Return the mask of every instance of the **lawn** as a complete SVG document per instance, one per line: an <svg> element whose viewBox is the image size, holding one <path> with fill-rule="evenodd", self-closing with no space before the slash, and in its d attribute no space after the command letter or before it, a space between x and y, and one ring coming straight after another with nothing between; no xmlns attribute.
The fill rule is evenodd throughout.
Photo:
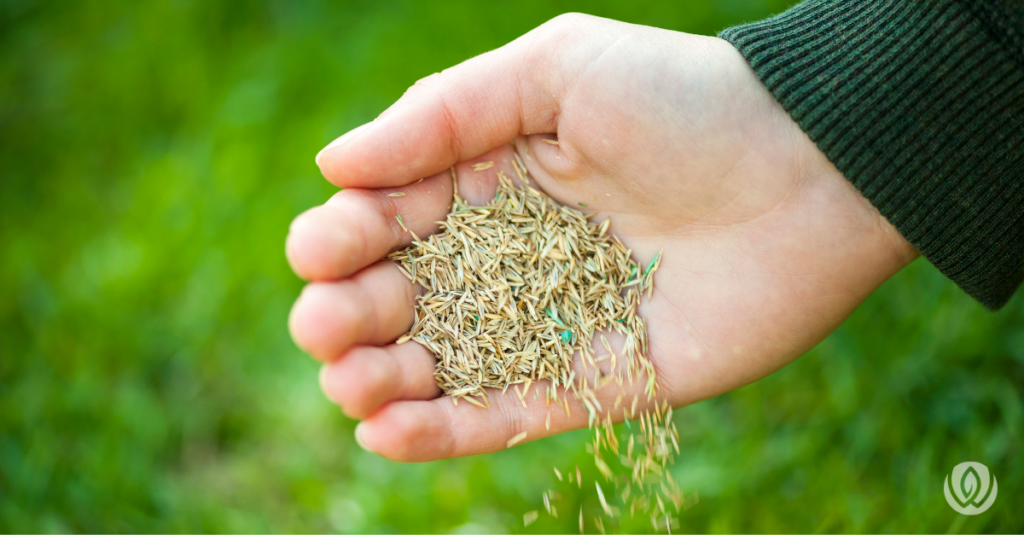
<svg viewBox="0 0 1024 535"><path fill-rule="evenodd" d="M362 451L351 438L354 424L320 395L316 364L292 345L285 325L289 307L303 285L286 265L282 247L290 219L336 191L319 174L312 157L332 138L375 117L417 79L503 44L563 11L581 11L641 24L711 35L731 25L784 10L783 0L560 2L535 0L480 2L113 1L47 2L16 0L0 3L0 433L0 532L576 532L571 513L523 527L522 513L541 508L540 493L554 487L572 504L582 495L556 482L551 467L597 473L585 452L583 430L490 455L417 465L397 464ZM983 309L920 259L870 297L843 326L808 354L763 381L676 412L683 450L672 474L700 502L680 515L682 532L1019 532L1023 530L1024 446L1024 295L996 314ZM985 463L999 479L999 497L990 511L976 517L959 516L945 503L941 484L955 464L969 460ZM650 529L645 517L622 523L629 532Z"/></svg>

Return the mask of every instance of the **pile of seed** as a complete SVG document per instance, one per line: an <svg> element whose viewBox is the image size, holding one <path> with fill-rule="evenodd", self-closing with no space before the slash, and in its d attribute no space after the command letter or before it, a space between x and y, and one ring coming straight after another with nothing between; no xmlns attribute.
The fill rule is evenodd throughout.
<svg viewBox="0 0 1024 535"><path fill-rule="evenodd" d="M660 252L645 268L633 261L630 250L609 233L610 219L594 225L582 212L560 204L532 186L519 155L512 164L523 187L517 187L499 170L496 197L486 206L469 206L458 194L456 177L454 203L440 231L423 240L416 236L410 248L390 254L407 276L426 291L417 298L415 325L397 343L412 340L430 349L437 358L435 381L456 404L461 400L483 407L489 406L486 389L514 390L523 404L531 386L548 379L544 395L568 411L570 406L559 398L559 389L576 397L588 410L590 426L596 430L592 448L598 471L620 491L632 514L639 510L651 513L655 528L671 527L672 515L661 496L678 508L684 499L666 469L679 445L667 403L658 404L655 368L647 357L647 326L637 311L643 294L653 292L653 279L661 260ZM637 414L638 395L628 403L620 393L613 407L602 407L594 392L612 382L623 388L623 382L643 381L647 408ZM627 422L637 419L641 433L640 447L631 432L623 455L612 424L612 411L621 410ZM617 331L624 340L620 356L601 335L605 355L595 355L595 335L602 331ZM603 456L610 451L630 474L617 476ZM608 504L599 483L595 482L603 513L615 517L619 509ZM577 351L587 372L578 378L571 365ZM543 498L548 513L556 515L553 492ZM508 442L510 447L525 438L524 432ZM604 526L599 518L594 522L603 532ZM488 161L476 170L491 168ZM577 468L575 483L582 485Z"/></svg>

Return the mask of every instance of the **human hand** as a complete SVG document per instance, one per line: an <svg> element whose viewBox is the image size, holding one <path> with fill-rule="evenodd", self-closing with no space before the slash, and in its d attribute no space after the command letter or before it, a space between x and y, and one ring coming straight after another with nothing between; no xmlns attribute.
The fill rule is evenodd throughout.
<svg viewBox="0 0 1024 535"><path fill-rule="evenodd" d="M740 54L725 41L578 15L560 16L506 46L419 81L375 121L339 138L316 157L325 178L346 189L294 220L285 249L297 274L311 281L293 308L289 326L298 345L326 364L320 377L323 390L350 416L363 419L356 437L369 450L396 460L422 461L501 450L516 433L528 431L528 440L587 426L587 411L575 404L570 415L553 410L548 431L544 398L521 407L517 396L490 396L490 410L441 398L433 377L434 357L418 343L392 344L413 323L416 289L384 255L411 243L394 216L421 237L437 230L453 198L449 166L457 165L460 194L473 204L493 198L498 169L511 176L512 141L539 187L560 202L612 217L611 231L629 247L642 265L664 249L652 300L642 303L661 395L673 406L685 405L737 388L782 367L826 337L878 286L917 256L916 251L841 175L762 86ZM493 169L475 173L472 163L496 161ZM612 400L619 391L611 385L599 395Z"/></svg>

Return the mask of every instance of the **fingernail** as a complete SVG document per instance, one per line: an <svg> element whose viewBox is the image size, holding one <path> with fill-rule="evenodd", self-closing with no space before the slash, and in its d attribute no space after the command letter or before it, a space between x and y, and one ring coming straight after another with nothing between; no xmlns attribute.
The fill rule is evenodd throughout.
<svg viewBox="0 0 1024 535"><path fill-rule="evenodd" d="M364 442L361 438L361 430L363 426L363 423L359 423L356 427L354 433L355 439L358 445L363 449L368 452L373 453L371 449L366 446Z"/></svg>
<svg viewBox="0 0 1024 535"><path fill-rule="evenodd" d="M329 150L337 147L352 139L364 131L373 124L373 121L370 122L351 130L342 136L334 140L320 151L315 158L316 163L319 167L322 155Z"/></svg>

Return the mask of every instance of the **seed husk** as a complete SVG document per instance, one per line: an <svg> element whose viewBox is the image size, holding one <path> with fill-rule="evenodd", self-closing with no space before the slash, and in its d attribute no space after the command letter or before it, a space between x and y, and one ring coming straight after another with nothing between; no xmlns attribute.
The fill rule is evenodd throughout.
<svg viewBox="0 0 1024 535"><path fill-rule="evenodd" d="M517 444L526 438L528 433L524 431L513 437L507 441L507 448L510 448Z"/></svg>
<svg viewBox="0 0 1024 535"><path fill-rule="evenodd" d="M480 162L471 166L474 171L482 171L490 168L494 166L494 161L488 161L484 162Z"/></svg>

